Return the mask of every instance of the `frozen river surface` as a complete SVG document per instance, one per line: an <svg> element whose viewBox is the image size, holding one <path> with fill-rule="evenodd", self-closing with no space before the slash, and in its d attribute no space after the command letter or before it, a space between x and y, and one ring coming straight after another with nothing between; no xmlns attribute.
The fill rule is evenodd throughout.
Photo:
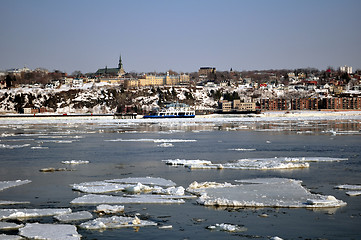
<svg viewBox="0 0 361 240"><path fill-rule="evenodd" d="M195 119L164 121L98 119L82 120L63 119L59 120L0 120L0 239L8 239L5 235L40 236L65 239L270 239L277 236L283 239L361 239L361 196L358 195L361 183L361 128L359 116L348 117L304 118L270 118L266 119L240 118ZM196 184L213 188L194 191L183 190ZM203 205L201 201L215 196L217 204ZM96 203L79 204L84 197L90 199ZM218 204L229 200L248 204ZM102 204L110 209L98 212L96 207ZM282 182L291 182L298 185L282 186ZM72 220L64 223L59 220L65 217ZM98 202L100 198L115 202ZM55 235L49 231L60 231ZM58 217L65 212L68 216ZM104 211L112 212L104 215Z"/></svg>

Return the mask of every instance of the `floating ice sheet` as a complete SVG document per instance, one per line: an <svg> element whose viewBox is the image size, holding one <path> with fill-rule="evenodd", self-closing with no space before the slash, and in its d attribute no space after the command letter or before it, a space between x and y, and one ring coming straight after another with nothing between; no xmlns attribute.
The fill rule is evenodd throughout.
<svg viewBox="0 0 361 240"><path fill-rule="evenodd" d="M107 182L116 183L135 184L139 183L147 185L163 186L167 187L176 186L176 185L173 181L161 178L149 177L137 177L133 178L125 178L121 179L105 180Z"/></svg>
<svg viewBox="0 0 361 240"><path fill-rule="evenodd" d="M71 213L71 208L66 208L68 209L0 209L0 220L5 219L16 219L29 218L45 216L51 216L63 214Z"/></svg>
<svg viewBox="0 0 361 240"><path fill-rule="evenodd" d="M23 224L19 224L8 222L0 222L0 230L15 230L20 228L24 226Z"/></svg>
<svg viewBox="0 0 361 240"><path fill-rule="evenodd" d="M307 207L311 208L334 207L338 207L346 205L346 203L331 196L327 196L311 193L301 185L301 182L293 179L277 178L257 178L259 179L240 180L241 185L234 185L216 188L212 187L197 188L192 190L200 196L197 201L199 204L206 205L240 207L289 207L294 208Z"/></svg>
<svg viewBox="0 0 361 240"><path fill-rule="evenodd" d="M49 240L47 239L56 240L79 240L81 239L81 235L77 233L77 231L76 227L72 225L60 224L51 224L27 223L26 226L20 229L20 235L31 239L40 239Z"/></svg>
<svg viewBox="0 0 361 240"><path fill-rule="evenodd" d="M172 143L189 142L195 142L198 140L190 139L115 139L113 140L105 140L103 141L120 142L146 142L163 143Z"/></svg>
<svg viewBox="0 0 361 240"><path fill-rule="evenodd" d="M184 195L184 188L180 187L176 188L174 187L175 183L173 181L160 178L144 177L142 178L129 178L108 180L102 181L88 182L77 184L72 185L73 190L75 190L87 193L103 193L121 191L125 191L133 193L148 192L159 194L169 194ZM159 186L171 186L165 189Z"/></svg>
<svg viewBox="0 0 361 240"><path fill-rule="evenodd" d="M30 146L30 144L15 145L1 144L0 145L0 150L1 148L6 149L11 149L22 148Z"/></svg>
<svg viewBox="0 0 361 240"><path fill-rule="evenodd" d="M217 224L206 227L208 228L206 229L219 231L236 232L240 232L247 231L247 228L238 225L222 223L221 224Z"/></svg>
<svg viewBox="0 0 361 240"><path fill-rule="evenodd" d="M252 148L235 148L233 149L229 149L227 150L234 151L256 151L256 149Z"/></svg>
<svg viewBox="0 0 361 240"><path fill-rule="evenodd" d="M136 195L125 197L105 195L99 195L89 194L75 199L71 201L71 204L85 204L89 205L108 204L118 204L139 203L162 204L170 204L174 203L176 204L180 203L184 203L184 199L172 199L172 197L175 198L180 198L180 196L175 196L153 195ZM181 198L186 198L186 196L185 196Z"/></svg>
<svg viewBox="0 0 361 240"><path fill-rule="evenodd" d="M347 191L346 194L350 196L357 196L361 195L361 191Z"/></svg>
<svg viewBox="0 0 361 240"><path fill-rule="evenodd" d="M361 190L361 185L352 185L346 184L344 185L339 185L334 188L340 189L351 190Z"/></svg>
<svg viewBox="0 0 361 240"><path fill-rule="evenodd" d="M302 158L294 157L277 157L275 158L259 158L241 159L236 161L220 164L210 162L212 161L202 160L185 160L181 159L169 160L163 160L166 164L171 165L183 165L188 168L193 169L227 169L250 170L262 170L285 169L306 168L310 167L308 162L328 162L349 160L346 158L341 158L319 157L300 157Z"/></svg>
<svg viewBox="0 0 361 240"><path fill-rule="evenodd" d="M112 216L114 217L103 218L99 218L80 224L80 228L95 230L111 228L119 228L132 227L151 226L155 226L158 224L157 223L150 221L144 220L140 220L136 215L134 218L132 217Z"/></svg>
<svg viewBox="0 0 361 240"><path fill-rule="evenodd" d="M122 205L111 205L103 204L96 207L96 212L101 213L108 214L112 214L122 212L124 211L124 206Z"/></svg>
<svg viewBox="0 0 361 240"><path fill-rule="evenodd" d="M28 204L31 202L27 202L23 201L25 202L13 201L6 201L0 200L0 205L13 205L24 204Z"/></svg>
<svg viewBox="0 0 361 240"><path fill-rule="evenodd" d="M0 191L1 191L8 188L14 187L25 184L32 182L29 180L16 180L14 181L0 181Z"/></svg>
<svg viewBox="0 0 361 240"><path fill-rule="evenodd" d="M90 161L82 160L71 160L69 161L62 161L62 164L88 164L89 162Z"/></svg>
<svg viewBox="0 0 361 240"><path fill-rule="evenodd" d="M23 238L21 236L13 235L0 234L0 240L23 240Z"/></svg>
<svg viewBox="0 0 361 240"><path fill-rule="evenodd" d="M55 219L61 222L69 222L74 221L85 220L92 219L93 217L93 216L90 212L86 211L81 211L79 212L75 212L66 214L58 215L54 216Z"/></svg>

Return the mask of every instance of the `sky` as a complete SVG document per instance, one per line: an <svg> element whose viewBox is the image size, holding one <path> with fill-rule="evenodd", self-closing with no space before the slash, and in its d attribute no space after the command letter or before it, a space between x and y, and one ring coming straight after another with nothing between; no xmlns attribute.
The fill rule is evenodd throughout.
<svg viewBox="0 0 361 240"><path fill-rule="evenodd" d="M0 70L25 67L32 69L39 67L71 73L75 71L94 72L99 68L116 67L121 54L125 71L130 72L164 72L170 70L181 72L195 72L201 67L211 66L222 72L232 69L237 71L252 70L312 68L323 70L330 66L336 69L341 66L352 66L353 70L361 69L361 0L355 0L177 0L7 0L0 0Z"/></svg>

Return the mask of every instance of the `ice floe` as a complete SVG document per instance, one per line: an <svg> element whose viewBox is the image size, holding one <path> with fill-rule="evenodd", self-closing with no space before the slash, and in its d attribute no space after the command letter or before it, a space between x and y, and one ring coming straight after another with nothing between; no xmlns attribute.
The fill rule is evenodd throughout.
<svg viewBox="0 0 361 240"><path fill-rule="evenodd" d="M209 206L220 206L243 207L268 207L311 208L334 207L338 207L346 205L346 203L331 196L327 196L311 193L301 185L301 181L283 178L256 178L258 179L239 180L240 185L231 185L227 184L223 187L212 187L213 183L209 185L203 183L199 184L192 183L199 187L195 188L190 186L187 190L200 195L197 201L199 204Z"/></svg>
<svg viewBox="0 0 361 240"><path fill-rule="evenodd" d="M156 146L161 147L167 148L169 147L173 147L175 146L171 143L163 143Z"/></svg>
<svg viewBox="0 0 361 240"><path fill-rule="evenodd" d="M116 142L146 142L163 143L173 143L190 142L195 142L198 140L190 139L114 139L112 140L105 140L103 141Z"/></svg>
<svg viewBox="0 0 361 240"><path fill-rule="evenodd" d="M93 217L93 216L90 212L86 211L78 211L80 212L75 212L64 214L54 216L55 219L61 222L70 222L74 221L85 220L92 219Z"/></svg>
<svg viewBox="0 0 361 240"><path fill-rule="evenodd" d="M21 236L13 235L0 234L0 240L22 240L23 238Z"/></svg>
<svg viewBox="0 0 361 240"><path fill-rule="evenodd" d="M8 222L0 222L0 230L15 230L20 228L24 226L23 224L19 224Z"/></svg>
<svg viewBox="0 0 361 240"><path fill-rule="evenodd" d="M207 229L212 230L220 231L235 232L242 232L247 231L247 228L238 225L223 223L219 224L212 225L207 227Z"/></svg>
<svg viewBox="0 0 361 240"><path fill-rule="evenodd" d="M7 219L14 219L31 218L45 216L53 216L58 215L71 213L71 209L69 208L65 208L67 209L0 209L0 220Z"/></svg>
<svg viewBox="0 0 361 240"><path fill-rule="evenodd" d="M28 204L31 202L25 201L20 201L22 202L18 201L8 201L0 200L0 205L13 205L24 204Z"/></svg>
<svg viewBox="0 0 361 240"><path fill-rule="evenodd" d="M122 205L115 205L101 204L103 205L99 205L96 207L96 211L97 213L108 214L113 214L121 212L125 211L124 210L124 206Z"/></svg>
<svg viewBox="0 0 361 240"><path fill-rule="evenodd" d="M334 187L338 189L353 190L361 190L361 185L353 185L345 184L343 185L338 185Z"/></svg>
<svg viewBox="0 0 361 240"><path fill-rule="evenodd" d="M151 221L145 220L140 220L137 216L133 217L113 216L111 217L103 218L99 218L80 224L79 227L82 228L92 230L109 229L116 228L135 227L151 226L155 226L158 224L156 223Z"/></svg>
<svg viewBox="0 0 361 240"><path fill-rule="evenodd" d="M47 239L56 240L80 240L81 236L77 231L76 227L72 225L62 224L49 224L31 223L27 223L24 227L20 229L19 234L24 237L31 239L40 239L49 240Z"/></svg>
<svg viewBox="0 0 361 240"><path fill-rule="evenodd" d="M188 168L193 169L228 169L251 170L261 170L284 169L306 168L310 167L309 162L328 162L349 160L345 158L317 157L277 157L273 158L258 158L242 159L230 162L219 164L221 163L212 163L211 161L203 160L186 160L182 159L166 160L161 160L168 165L183 165Z"/></svg>
<svg viewBox="0 0 361 240"><path fill-rule="evenodd" d="M88 164L89 162L90 161L82 160L72 160L68 161L63 161L60 163L65 164Z"/></svg>
<svg viewBox="0 0 361 240"><path fill-rule="evenodd" d="M159 195L136 195L120 196L102 195L88 194L75 199L70 202L72 204L84 204L88 205L109 204L123 204L138 203L161 204L173 204L184 203L184 199L188 198L192 198L193 196Z"/></svg>
<svg viewBox="0 0 361 240"><path fill-rule="evenodd" d="M143 177L141 178L129 178L106 180L102 181L88 182L77 184L72 185L73 190L79 191L87 193L106 193L111 192L124 191L132 193L136 193L145 192L159 194L169 194L184 195L184 188L180 187L174 187L176 184L172 181L161 178L147 177ZM161 186L169 187L165 189Z"/></svg>
<svg viewBox="0 0 361 240"><path fill-rule="evenodd" d="M22 148L30 146L30 144L15 145L1 144L0 145L0 150L1 148L6 149L11 149Z"/></svg>
<svg viewBox="0 0 361 240"><path fill-rule="evenodd" d="M1 191L8 188L14 187L25 184L32 182L29 180L16 180L14 181L0 181L0 191Z"/></svg>
<svg viewBox="0 0 361 240"><path fill-rule="evenodd" d="M235 148L233 149L229 149L227 150L234 151L256 151L256 149L252 148Z"/></svg>
<svg viewBox="0 0 361 240"><path fill-rule="evenodd" d="M347 191L346 194L350 196L357 196L361 195L361 191Z"/></svg>

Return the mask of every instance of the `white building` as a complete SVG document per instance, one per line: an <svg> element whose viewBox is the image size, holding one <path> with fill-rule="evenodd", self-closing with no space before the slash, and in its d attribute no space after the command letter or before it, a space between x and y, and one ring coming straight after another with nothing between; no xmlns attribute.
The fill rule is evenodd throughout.
<svg viewBox="0 0 361 240"><path fill-rule="evenodd" d="M352 67L348 66L344 65L346 66L341 66L340 69L341 72L345 72L349 74L353 73L352 72Z"/></svg>

